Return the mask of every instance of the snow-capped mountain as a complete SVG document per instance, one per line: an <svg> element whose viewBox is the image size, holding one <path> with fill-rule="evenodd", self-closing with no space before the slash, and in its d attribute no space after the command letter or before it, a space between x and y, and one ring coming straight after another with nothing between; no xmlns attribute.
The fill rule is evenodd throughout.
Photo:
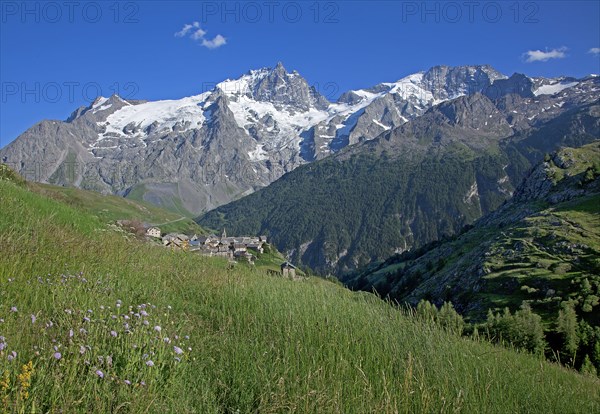
<svg viewBox="0 0 600 414"><path fill-rule="evenodd" d="M41 121L0 151L0 161L7 162L30 179L137 197L173 209L196 213L208 210L264 187L286 173L305 163L328 156L349 145L368 140L421 115L434 106L446 101L488 90L496 82L509 82L506 77L489 66L435 67L425 72L410 75L395 82L382 83L371 88L345 92L336 102L329 102L297 72L288 72L280 62L275 67L253 70L237 79L222 81L211 91L180 99L149 102L125 100L115 95L108 98L98 97L90 106L77 109L66 121ZM568 79L549 80L530 79L529 93L533 95L556 92L577 85Z"/></svg>

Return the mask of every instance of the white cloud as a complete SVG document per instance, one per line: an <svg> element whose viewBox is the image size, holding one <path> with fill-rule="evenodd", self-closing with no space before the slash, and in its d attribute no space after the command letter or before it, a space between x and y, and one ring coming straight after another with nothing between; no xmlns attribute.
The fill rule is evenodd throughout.
<svg viewBox="0 0 600 414"><path fill-rule="evenodd" d="M540 61L545 62L551 59L561 59L566 57L565 53L567 50L566 46L561 48L553 49L549 51L545 51L537 50L528 51L524 54L527 56L526 62L533 62Z"/></svg>
<svg viewBox="0 0 600 414"><path fill-rule="evenodd" d="M226 40L222 35L218 34L211 40L202 39L202 45L210 49L214 49L226 44Z"/></svg>
<svg viewBox="0 0 600 414"><path fill-rule="evenodd" d="M201 29L197 29L192 33L190 37L194 40L199 40L204 39L204 37L206 33L207 32Z"/></svg>
<svg viewBox="0 0 600 414"><path fill-rule="evenodd" d="M226 44L226 38L219 34L218 34L211 40L207 40L204 36L208 33L202 29L199 22L196 21L191 24L185 24L180 31L174 33L175 37L184 37L189 36L192 40L200 42L201 45L210 49L215 49Z"/></svg>
<svg viewBox="0 0 600 414"><path fill-rule="evenodd" d="M600 47L597 47L589 49L588 53L596 55L600 55Z"/></svg>
<svg viewBox="0 0 600 414"><path fill-rule="evenodd" d="M196 27L197 28L199 28L200 27L199 22L194 22L191 24L185 24L183 27L180 31L175 33L175 36L178 37L183 37L189 33L189 31Z"/></svg>

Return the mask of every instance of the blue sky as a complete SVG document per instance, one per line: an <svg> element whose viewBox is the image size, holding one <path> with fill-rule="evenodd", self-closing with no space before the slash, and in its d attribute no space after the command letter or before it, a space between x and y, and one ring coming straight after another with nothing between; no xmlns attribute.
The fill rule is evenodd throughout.
<svg viewBox="0 0 600 414"><path fill-rule="evenodd" d="M42 119L65 119L77 107L89 104L96 94L108 96L114 92L131 99L175 99L200 93L221 80L238 77L250 69L273 66L281 60L288 70L297 70L326 97L334 99L343 91L371 86L381 82L392 81L435 65L489 64L507 75L518 72L533 76L581 76L600 72L600 1L449 1L368 1L266 1L235 2L209 1L121 1L29 2L2 0L0 4L0 148Z"/></svg>

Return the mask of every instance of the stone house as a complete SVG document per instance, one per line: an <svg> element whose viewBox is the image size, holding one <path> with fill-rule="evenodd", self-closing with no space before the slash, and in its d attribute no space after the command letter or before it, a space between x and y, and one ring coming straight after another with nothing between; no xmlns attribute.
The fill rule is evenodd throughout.
<svg viewBox="0 0 600 414"><path fill-rule="evenodd" d="M157 227L151 227L146 230L146 236L152 237L155 238L161 238L161 232L159 228Z"/></svg>
<svg viewBox="0 0 600 414"><path fill-rule="evenodd" d="M162 237L162 242L165 247L169 247L175 249L189 250L189 237L183 234L175 233L170 233Z"/></svg>
<svg viewBox="0 0 600 414"><path fill-rule="evenodd" d="M296 277L296 267L290 263L286 261L286 262L282 263L280 267L281 267L281 273L283 277L286 277L291 279L295 279Z"/></svg>
<svg viewBox="0 0 600 414"><path fill-rule="evenodd" d="M262 243L250 243L246 245L247 249L255 251L258 253L264 253L264 250L262 246Z"/></svg>
<svg viewBox="0 0 600 414"><path fill-rule="evenodd" d="M254 256L245 250L243 251L235 251L233 254L233 256L237 259L245 259L249 262L247 263L253 263L254 259Z"/></svg>
<svg viewBox="0 0 600 414"><path fill-rule="evenodd" d="M242 243L234 243L233 246L234 253L237 252L245 252L247 251L247 247L246 244Z"/></svg>

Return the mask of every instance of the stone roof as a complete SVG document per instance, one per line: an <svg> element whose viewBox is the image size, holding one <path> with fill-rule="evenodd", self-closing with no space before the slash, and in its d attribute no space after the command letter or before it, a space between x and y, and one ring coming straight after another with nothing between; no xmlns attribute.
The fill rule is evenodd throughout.
<svg viewBox="0 0 600 414"><path fill-rule="evenodd" d="M286 261L287 262L282 263L280 267L283 269L285 268L289 268L296 269L296 268L297 267L292 264Z"/></svg>

